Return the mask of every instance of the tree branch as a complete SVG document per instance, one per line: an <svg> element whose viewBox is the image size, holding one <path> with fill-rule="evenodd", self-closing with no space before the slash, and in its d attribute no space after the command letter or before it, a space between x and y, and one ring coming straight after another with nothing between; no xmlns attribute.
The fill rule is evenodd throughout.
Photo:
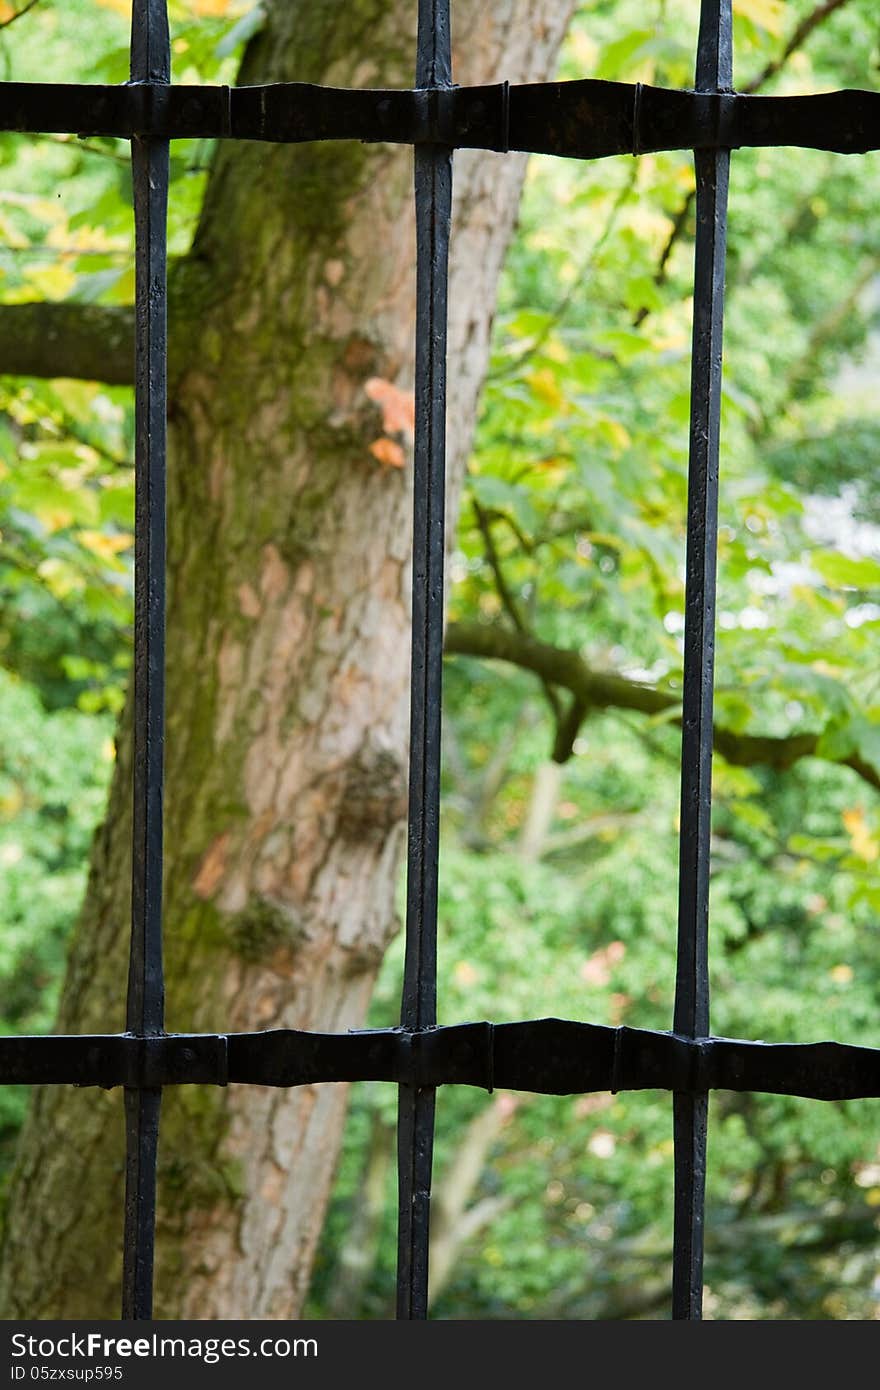
<svg viewBox="0 0 880 1390"><path fill-rule="evenodd" d="M0 306L0 374L49 378L62 377L100 381L113 385L131 385L133 381L134 327L133 309L128 307L102 306L73 302L33 302Z"/></svg>
<svg viewBox="0 0 880 1390"><path fill-rule="evenodd" d="M740 94L753 95L759 91L780 72L790 57L799 50L817 27L849 1L847 0L823 0L801 22L792 33L778 56L770 62L746 84L736 89ZM687 225L696 197L696 188L690 190L675 216L654 275L654 282L659 288L666 282L671 254ZM646 306L641 306L634 318L634 326L639 327L652 311Z"/></svg>
<svg viewBox="0 0 880 1390"><path fill-rule="evenodd" d="M491 529L491 521L475 496L471 501L477 525L483 540L485 556L494 579L497 592L503 606L515 628L521 632L525 632L525 626L516 601L506 581Z"/></svg>
<svg viewBox="0 0 880 1390"><path fill-rule="evenodd" d="M5 29L23 17L39 3L39 0L27 0L27 3L19 10L8 17L0 23L0 30Z"/></svg>
<svg viewBox="0 0 880 1390"><path fill-rule="evenodd" d="M631 710L649 715L659 715L678 708L679 698L658 688L637 682L617 674L593 671L576 651L563 649L500 626L455 622L447 628L445 648L447 655L465 655L504 661L534 673L540 679L569 690L587 713L599 709ZM764 765L783 771L807 756L816 756L821 734L809 732L782 737L753 735L730 730L716 724L714 731L714 746L730 764L743 766ZM880 771L854 753L841 761L874 788L880 789Z"/></svg>
<svg viewBox="0 0 880 1390"><path fill-rule="evenodd" d="M784 395L775 401L772 410L762 406L756 419L748 422L748 431L752 438L761 441L771 434L774 423L793 400L798 389L815 371L822 352L834 339L858 308L860 300L869 286L876 280L878 269L878 256L871 256L864 263L844 298L834 303L812 328L804 351L789 368L783 380Z"/></svg>
<svg viewBox="0 0 880 1390"><path fill-rule="evenodd" d="M520 353L507 362L500 370L488 373L490 380L520 372L524 365L545 345L555 328L559 327L578 293L582 291L588 277L613 232L619 212L635 187L638 176L638 164L634 160L630 174L623 186L619 189L605 224L585 260L577 271L568 289L549 316L544 326Z"/></svg>
<svg viewBox="0 0 880 1390"><path fill-rule="evenodd" d="M849 0L822 0L801 22L791 34L782 51L776 59L772 60L747 84L738 90L746 94L754 94L776 76L793 53L800 49L815 29L819 26Z"/></svg>
<svg viewBox="0 0 880 1390"><path fill-rule="evenodd" d="M517 631L524 633L526 628L517 603L506 581L492 533L490 520L475 496L472 500L473 509L479 531L483 539L485 555L495 581L496 590L504 608ZM542 681L543 692L551 709L557 728L558 741L562 714L559 700L553 687L547 681Z"/></svg>

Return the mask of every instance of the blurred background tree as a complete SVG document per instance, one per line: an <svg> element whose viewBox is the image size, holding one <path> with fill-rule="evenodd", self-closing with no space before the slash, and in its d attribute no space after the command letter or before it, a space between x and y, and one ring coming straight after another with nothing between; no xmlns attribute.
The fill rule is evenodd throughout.
<svg viewBox="0 0 880 1390"><path fill-rule="evenodd" d="M178 351L172 369L179 527L172 545L169 950L173 1027L356 1026L395 918L405 667L387 657L406 621L400 578L407 450L409 250L371 270L353 232L372 217L396 226L410 190L403 153L215 151L179 141L170 206ZM503 275L475 443L469 438L499 262L519 190L503 159L461 156L457 290L472 303L455 361L453 469L467 462L451 579L445 719L440 1021L549 1015L667 1028L674 982L677 787L693 205L692 160L682 153L583 164L534 158ZM722 467L712 933L713 1030L724 1035L879 1044L880 520L876 496L880 157L741 151L733 162ZM0 269L6 308L0 312L2 542L0 1027L15 1032L52 1028L64 959L113 762L113 721L123 707L130 638L131 404L126 375L131 234L127 153L121 142L3 137ZM441 1092L432 1261L436 1317L664 1317L671 1245L671 1109L667 1096L496 1097ZM879 1298L880 1114L877 1101L833 1104L719 1093L711 1107L706 1311L716 1318L871 1318ZM302 1306L336 1150L341 1087L308 1110L204 1095L175 1096L164 1129L159 1295L165 1309L195 1316L280 1316ZM90 1095L40 1102L9 1184L8 1304L13 1316L113 1312L120 1183L115 1099ZM305 1310L319 1317L387 1317L393 1276L393 1087L357 1085ZM306 33L272 6L193 0L174 9L176 80L231 80L244 46L244 81L288 76L355 84L409 83L410 54L393 53L394 6L376 3L390 55L380 74L348 33L328 52L329 0ZM877 84L877 20L869 0L740 0L735 6L738 89L795 92ZM697 8L680 0L597 2L576 12L563 50L561 74L690 85ZM127 2L55 7L46 0L0 33L5 75L124 79ZM60 1017L71 1027L114 1027L124 973L118 949L94 981L97 943L123 942L125 741L112 831L98 838L93 881L73 948ZM481 75L514 76L521 50L494 29L477 49ZM369 1020L395 1022L401 946L386 954ZM109 1195L83 1200L59 1223L59 1194L100 1163ZM3 1088L1 1158L8 1175L27 1100ZM38 1263L21 1253L41 1202L58 1225ZM291 782L261 795L253 760L280 759ZM324 888L295 873L321 850L332 862ZM340 789L361 789L362 821L340 821ZM318 761L297 769L301 728L317 728ZM509 4L511 20L537 34L542 7ZM329 170L352 200L332 217L326 205ZM322 656L321 602L344 635ZM362 571L381 593L374 610L357 609ZM354 710L357 728L383 737L340 740L338 722ZM369 546L343 518L381 517ZM363 190L381 176L394 190L380 210ZM370 286L355 304L346 289L354 264ZM498 197L500 229L491 237L480 214ZM344 571L325 558L332 543L349 548ZM461 4L457 33L482 33ZM532 63L552 65L555 31ZM270 212L284 178L284 219Z"/></svg>

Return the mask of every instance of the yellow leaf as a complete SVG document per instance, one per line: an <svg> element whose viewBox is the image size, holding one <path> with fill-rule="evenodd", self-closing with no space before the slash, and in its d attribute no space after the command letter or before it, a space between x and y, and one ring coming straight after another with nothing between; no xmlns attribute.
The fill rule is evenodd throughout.
<svg viewBox="0 0 880 1390"><path fill-rule="evenodd" d="M65 222L59 221L49 229L45 239L45 244L58 248L69 249L73 251L104 250L120 249L125 244L118 237L110 239L104 228L84 226L72 230Z"/></svg>
<svg viewBox="0 0 880 1390"><path fill-rule="evenodd" d="M652 241L658 246L662 246L668 238L671 226L670 220L665 214L642 203L630 209L628 216L628 222L633 231L639 236L648 241Z"/></svg>
<svg viewBox="0 0 880 1390"><path fill-rule="evenodd" d="M75 286L76 282L76 276L68 267L62 264L56 264L34 268L29 278L32 286L40 291L41 295L46 299L59 300L66 298Z"/></svg>
<svg viewBox="0 0 880 1390"><path fill-rule="evenodd" d="M39 564L37 572L46 583L49 590L59 598L64 598L72 593L81 591L84 586L84 579L72 567L57 557L49 557Z"/></svg>
<svg viewBox="0 0 880 1390"><path fill-rule="evenodd" d="M227 13L231 7L230 0L189 0L189 7L196 16L221 16Z"/></svg>
<svg viewBox="0 0 880 1390"><path fill-rule="evenodd" d="M570 354L563 343L554 335L550 337L544 345L543 351L546 356L557 363L564 364L570 360Z"/></svg>
<svg viewBox="0 0 880 1390"><path fill-rule="evenodd" d="M870 831L861 808L857 807L843 812L843 819L844 825L849 835L853 852L868 864L877 860L880 855L880 844Z"/></svg>
<svg viewBox="0 0 880 1390"><path fill-rule="evenodd" d="M573 56L581 70L585 72L591 71L595 65L599 51L598 44L582 30L576 30L570 35L569 42Z"/></svg>
<svg viewBox="0 0 880 1390"><path fill-rule="evenodd" d="M733 12L745 18L774 36L779 36L783 33L784 0L733 0Z"/></svg>
<svg viewBox="0 0 880 1390"><path fill-rule="evenodd" d="M34 510L39 519L50 534L70 526L74 518L72 512L64 508L50 505L45 507L37 506Z"/></svg>
<svg viewBox="0 0 880 1390"><path fill-rule="evenodd" d="M611 446L619 452L627 448L631 442L631 438L625 427L617 420L609 416L603 416L597 421L600 432L604 434Z"/></svg>
<svg viewBox="0 0 880 1390"><path fill-rule="evenodd" d="M561 480L569 469L570 461L564 457L554 456L550 456L536 461L535 466L540 469L543 477L554 481Z"/></svg>
<svg viewBox="0 0 880 1390"><path fill-rule="evenodd" d="M116 534L112 535L101 531L91 530L81 530L76 533L76 537L80 544L96 556L103 559L111 559L123 551L127 550L132 545L132 536L125 534Z"/></svg>
<svg viewBox="0 0 880 1390"><path fill-rule="evenodd" d="M14 786L0 796L0 818L12 820L19 814L25 799L19 786Z"/></svg>
<svg viewBox="0 0 880 1390"><path fill-rule="evenodd" d="M553 372L548 368L543 368L529 375L528 382L535 396L545 404L556 410L561 409L564 404L564 398Z"/></svg>

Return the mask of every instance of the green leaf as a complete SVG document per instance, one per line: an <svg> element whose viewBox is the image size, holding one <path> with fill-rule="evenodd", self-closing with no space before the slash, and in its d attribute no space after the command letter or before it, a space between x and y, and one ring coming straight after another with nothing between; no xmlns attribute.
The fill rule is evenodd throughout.
<svg viewBox="0 0 880 1390"><path fill-rule="evenodd" d="M604 45L600 61L596 69L596 78L623 80L632 69L635 60L640 56L643 49L651 40L655 31L651 29L634 29L620 38Z"/></svg>
<svg viewBox="0 0 880 1390"><path fill-rule="evenodd" d="M223 58L233 54L238 47L244 44L264 26L266 18L265 10L261 3L257 3L238 20L215 46L215 54L217 58Z"/></svg>
<svg viewBox="0 0 880 1390"><path fill-rule="evenodd" d="M810 555L810 564L817 573L830 584L837 587L872 590L880 587L880 561L866 557L856 558L837 551L817 550Z"/></svg>
<svg viewBox="0 0 880 1390"><path fill-rule="evenodd" d="M850 756L855 750L857 745L855 729L852 721L831 721L823 731L817 743L817 756L833 761L840 761Z"/></svg>

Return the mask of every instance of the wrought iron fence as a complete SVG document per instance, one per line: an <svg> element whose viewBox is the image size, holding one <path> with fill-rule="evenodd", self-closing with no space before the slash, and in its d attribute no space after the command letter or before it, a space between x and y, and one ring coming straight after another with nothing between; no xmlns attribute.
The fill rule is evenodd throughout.
<svg viewBox="0 0 880 1390"><path fill-rule="evenodd" d="M157 1148L162 1089L177 1084L292 1086L334 1081L383 1080L399 1085L398 1318L419 1319L427 1315L429 1216L436 1087L449 1084L561 1094L660 1088L673 1093L675 1188L672 1317L701 1318L708 1091L714 1088L770 1092L829 1100L880 1095L880 1051L835 1043L771 1044L712 1037L709 1017L708 928L714 632L722 340L728 183L732 148L789 144L853 154L880 148L880 92L855 91L796 97L745 96L734 91L731 0L701 0L695 91L593 80L458 88L453 85L449 0L419 0L415 89L348 91L297 83L241 88L171 85L167 0L133 0L130 82L116 86L0 82L0 130L126 137L131 141L136 237L136 455L133 880L126 1033L113 1035L0 1038L0 1083L125 1087L126 1165L122 1317L148 1320L152 1307ZM224 1035L165 1034L162 944L162 816L164 725L166 355L166 225L170 140L191 136L283 142L352 139L414 145L417 269L412 666L405 967L399 1028L332 1035L286 1030ZM696 247L686 577L677 974L672 1032L555 1020L436 1027L436 949L443 604L447 285L453 153L459 147L536 152L581 159L675 149L693 149L696 168Z"/></svg>

